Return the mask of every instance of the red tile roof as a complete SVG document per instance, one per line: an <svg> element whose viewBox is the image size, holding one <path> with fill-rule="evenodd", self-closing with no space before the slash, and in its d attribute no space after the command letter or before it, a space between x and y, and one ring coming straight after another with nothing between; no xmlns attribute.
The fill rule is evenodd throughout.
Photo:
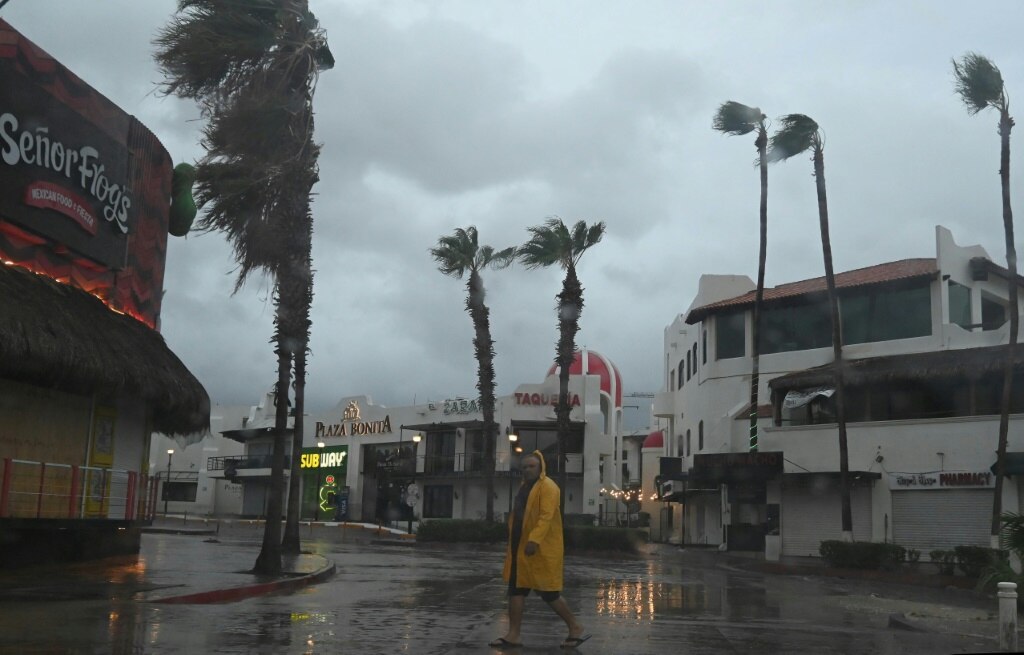
<svg viewBox="0 0 1024 655"><path fill-rule="evenodd" d="M850 288L921 277L935 277L938 273L936 258L918 258L886 263L836 274L835 281L837 289ZM764 289L763 302L771 302L827 290L825 276L781 285ZM750 291L744 295L715 302L690 310L686 320L687 324L694 324L710 314L725 308L738 308L753 304L755 300L755 291Z"/></svg>

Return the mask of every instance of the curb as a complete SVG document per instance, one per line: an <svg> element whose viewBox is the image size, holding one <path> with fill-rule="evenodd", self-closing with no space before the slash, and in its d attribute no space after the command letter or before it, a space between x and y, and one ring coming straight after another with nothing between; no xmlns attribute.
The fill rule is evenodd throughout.
<svg viewBox="0 0 1024 655"><path fill-rule="evenodd" d="M215 529L184 527L179 528L158 526L142 527L141 532L145 534L164 534L187 535L215 535Z"/></svg>
<svg viewBox="0 0 1024 655"><path fill-rule="evenodd" d="M325 563L320 569L310 574L280 579L270 582L244 586L155 599L148 601L153 603L168 604L208 604L232 602L258 596L287 591L291 591L320 582L334 575L337 565L331 560L324 558Z"/></svg>

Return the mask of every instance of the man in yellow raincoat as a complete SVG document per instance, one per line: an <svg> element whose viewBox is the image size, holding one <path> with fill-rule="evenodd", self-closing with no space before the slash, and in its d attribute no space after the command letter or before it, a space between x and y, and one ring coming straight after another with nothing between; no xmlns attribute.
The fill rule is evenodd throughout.
<svg viewBox="0 0 1024 655"><path fill-rule="evenodd" d="M507 649L521 646L520 631L526 596L534 589L566 623L569 632L567 638L561 643L562 648L575 648L589 638L560 594L563 584L563 530L560 509L560 491L558 485L546 475L543 455L539 450L522 457L521 465L523 480L509 520L509 542L504 565L503 578L508 582L509 608L509 628L507 634L489 643L494 648Z"/></svg>

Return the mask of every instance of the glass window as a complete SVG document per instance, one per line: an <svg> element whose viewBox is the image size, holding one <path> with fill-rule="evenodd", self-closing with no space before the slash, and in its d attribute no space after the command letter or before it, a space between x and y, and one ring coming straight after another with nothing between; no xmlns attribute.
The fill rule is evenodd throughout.
<svg viewBox="0 0 1024 655"><path fill-rule="evenodd" d="M915 286L902 288L883 286L864 289L844 294L840 298L840 306L843 340L845 344L866 343L931 335L931 292L929 283L919 283Z"/></svg>
<svg viewBox="0 0 1024 655"><path fill-rule="evenodd" d="M691 435L690 430L687 430L685 436L686 452L687 457L692 453L691 444Z"/></svg>
<svg viewBox="0 0 1024 655"><path fill-rule="evenodd" d="M1002 301L990 298L983 295L981 304L982 306L982 318L983 330L994 330L1000 328L1006 321L1006 308Z"/></svg>
<svg viewBox="0 0 1024 655"><path fill-rule="evenodd" d="M688 382L691 377L691 367L692 365L690 352L688 350L686 360L686 377Z"/></svg>
<svg viewBox="0 0 1024 655"><path fill-rule="evenodd" d="M950 280L948 283L949 323L958 325L969 330L972 323L971 316L971 292L970 288Z"/></svg>
<svg viewBox="0 0 1024 655"><path fill-rule="evenodd" d="M720 314L716 316L716 356L717 360L741 357L745 356L745 316L743 312L734 312L726 314Z"/></svg>
<svg viewBox="0 0 1024 655"><path fill-rule="evenodd" d="M684 360L680 359L677 370L678 372L678 383L677 388L681 389L684 385L684 371L683 373Z"/></svg>
<svg viewBox="0 0 1024 655"><path fill-rule="evenodd" d="M698 365L698 347L696 342L692 345L693 367L693 372L696 376Z"/></svg>
<svg viewBox="0 0 1024 655"><path fill-rule="evenodd" d="M423 502L423 518L451 518L453 515L453 487L450 485L424 485Z"/></svg>
<svg viewBox="0 0 1024 655"><path fill-rule="evenodd" d="M762 309L759 331L760 353L765 354L831 347L831 320L829 316L827 300L823 296L818 302L778 306L770 306Z"/></svg>
<svg viewBox="0 0 1024 655"><path fill-rule="evenodd" d="M704 426L703 421L700 421L698 427L698 447L699 451L702 451L704 447Z"/></svg>
<svg viewBox="0 0 1024 655"><path fill-rule="evenodd" d="M162 500L166 501L189 502L195 502L197 493L198 482L190 482L168 481L163 486Z"/></svg>

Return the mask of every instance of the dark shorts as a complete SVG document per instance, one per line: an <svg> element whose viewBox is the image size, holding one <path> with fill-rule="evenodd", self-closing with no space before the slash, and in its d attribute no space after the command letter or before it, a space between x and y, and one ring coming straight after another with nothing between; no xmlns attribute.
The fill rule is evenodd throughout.
<svg viewBox="0 0 1024 655"><path fill-rule="evenodd" d="M508 588L508 596L528 596L531 591L536 591L543 601L550 603L556 601L560 596L560 591L541 591L531 590L530 588L516 587L510 584Z"/></svg>

